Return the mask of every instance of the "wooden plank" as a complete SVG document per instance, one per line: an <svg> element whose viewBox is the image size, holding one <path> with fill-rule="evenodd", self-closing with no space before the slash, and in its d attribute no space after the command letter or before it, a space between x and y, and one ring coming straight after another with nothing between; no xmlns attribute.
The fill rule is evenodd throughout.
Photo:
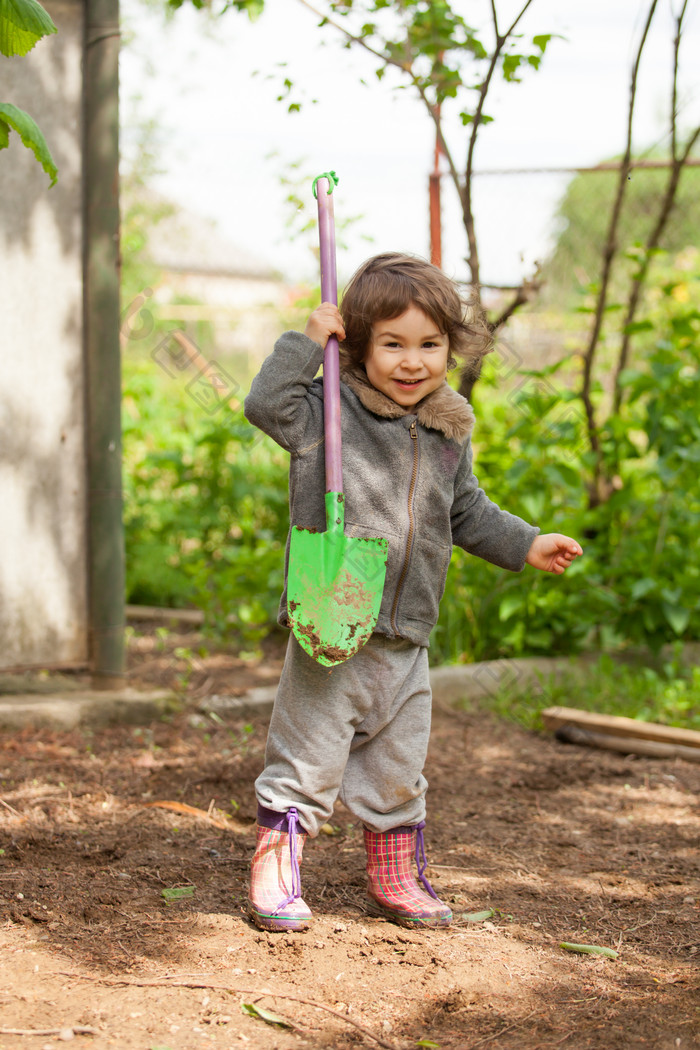
<svg viewBox="0 0 700 1050"><path fill-rule="evenodd" d="M700 763L700 748L652 740L618 736L590 731L568 723L558 728L554 734L560 742L614 751L628 755L632 754L647 757L669 759L681 758L687 761Z"/></svg>
<svg viewBox="0 0 700 1050"><path fill-rule="evenodd" d="M642 740L651 740L693 748L700 748L700 732L622 717L595 713L557 706L546 709L541 713L545 727L554 731L564 726L577 726L585 730L606 734L610 736Z"/></svg>

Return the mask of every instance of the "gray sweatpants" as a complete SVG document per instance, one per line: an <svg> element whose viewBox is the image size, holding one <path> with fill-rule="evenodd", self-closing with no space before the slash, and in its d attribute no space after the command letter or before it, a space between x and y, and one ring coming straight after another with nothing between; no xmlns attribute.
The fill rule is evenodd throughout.
<svg viewBox="0 0 700 1050"><path fill-rule="evenodd" d="M338 795L345 806L371 830L378 833L424 820L427 783L422 772L426 756L430 729L431 705L427 649L405 640L373 634L364 647L342 664L329 668L315 663L291 633L267 739L265 769L256 781L256 796L261 805L281 813L296 806L302 826L313 837L329 818Z"/></svg>

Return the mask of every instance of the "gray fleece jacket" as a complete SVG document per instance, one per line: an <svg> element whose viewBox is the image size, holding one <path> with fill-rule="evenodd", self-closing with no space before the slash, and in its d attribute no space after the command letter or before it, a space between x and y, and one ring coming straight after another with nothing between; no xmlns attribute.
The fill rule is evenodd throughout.
<svg viewBox="0 0 700 1050"><path fill-rule="evenodd" d="M346 535L357 537L384 537L389 541L386 579L376 631L389 637L402 637L426 647L437 618L453 544L503 568L520 571L538 529L502 510L485 496L472 471L471 433L475 418L470 404L446 383L410 409L404 409L370 384L363 368L351 365L341 369L342 456L344 480ZM325 532L325 492L323 382L316 375L323 360L323 348L303 334L292 331L282 335L254 380L245 404L245 416L290 453L290 524ZM279 623L287 627L286 581L278 616Z"/></svg>

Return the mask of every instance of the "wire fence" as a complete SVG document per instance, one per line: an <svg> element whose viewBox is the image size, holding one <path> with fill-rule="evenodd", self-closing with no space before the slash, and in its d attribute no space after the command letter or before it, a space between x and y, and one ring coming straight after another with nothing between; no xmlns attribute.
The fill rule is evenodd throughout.
<svg viewBox="0 0 700 1050"><path fill-rule="evenodd" d="M613 161L593 166L572 166L482 170L474 173L473 197L480 257L481 285L485 290L509 291L541 271L542 300L545 305L568 307L584 287L598 280L610 216L620 177L620 164ZM647 243L672 172L669 160L644 159L630 163L618 233L618 246L623 250ZM684 166L679 182L676 203L660 245L673 253L700 241L700 158L690 158ZM466 255L466 236L461 215L443 176L443 237L447 247L446 255L453 258ZM466 283L463 262L456 265Z"/></svg>
<svg viewBox="0 0 700 1050"><path fill-rule="evenodd" d="M585 344L586 318L576 312L600 279L612 210L619 185L621 164L609 161L600 165L482 170L474 174L473 197L479 252L482 298L491 316L496 316L524 281L534 279L536 287L528 308L514 313L496 347L500 356L499 375L506 384L516 369L546 366ZM636 248L647 245L664 199L673 168L668 160L651 159L634 160L625 172L624 194L616 240L620 253L609 287L609 302L621 301L627 296L634 273ZM674 255L700 244L700 159L692 158L684 166L679 181L675 203L659 245ZM443 243L453 258L456 246L466 246L466 231L443 176ZM465 261L456 268L464 284L469 285ZM562 324L562 315L567 314L567 325Z"/></svg>
<svg viewBox="0 0 700 1050"><path fill-rule="evenodd" d="M619 164L611 162L590 167L574 166L483 170L475 173L473 193L479 243L483 300L491 316L496 316L524 281L536 276L537 290L527 308L516 312L499 335L488 367L497 367L500 380L507 386L516 384L523 369L545 367L585 346L587 318L575 311L600 275L602 254L620 174ZM190 341L213 364L211 376L229 375L244 389L283 326L297 326L292 290L281 283L254 301L247 288L241 293L241 280L168 273L161 289L139 312L140 317L147 307L166 329L187 330ZM633 162L628 172L618 238L621 250L645 243L655 221L671 171L668 160L646 159ZM700 159L687 162L680 179L676 205L660 245L675 253L700 242ZM445 270L467 284L465 261L467 239L456 196L442 175L442 233L446 254L461 261L457 265L445 264ZM626 294L634 262L623 260L611 284L611 299ZM152 328L126 321L122 334L130 349ZM214 382L210 399L215 411L222 400ZM154 334L152 345L167 353Z"/></svg>

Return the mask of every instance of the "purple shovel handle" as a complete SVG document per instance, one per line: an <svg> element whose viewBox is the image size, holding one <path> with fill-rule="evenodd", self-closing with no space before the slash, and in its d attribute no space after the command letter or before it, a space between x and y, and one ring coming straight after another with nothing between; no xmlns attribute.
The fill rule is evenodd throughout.
<svg viewBox="0 0 700 1050"><path fill-rule="evenodd" d="M326 492L343 492L340 413L339 352L337 339L331 335L325 348L323 370ZM337 283L333 195L328 178L324 176L318 179L317 188L320 250L321 288L322 301L337 304Z"/></svg>

